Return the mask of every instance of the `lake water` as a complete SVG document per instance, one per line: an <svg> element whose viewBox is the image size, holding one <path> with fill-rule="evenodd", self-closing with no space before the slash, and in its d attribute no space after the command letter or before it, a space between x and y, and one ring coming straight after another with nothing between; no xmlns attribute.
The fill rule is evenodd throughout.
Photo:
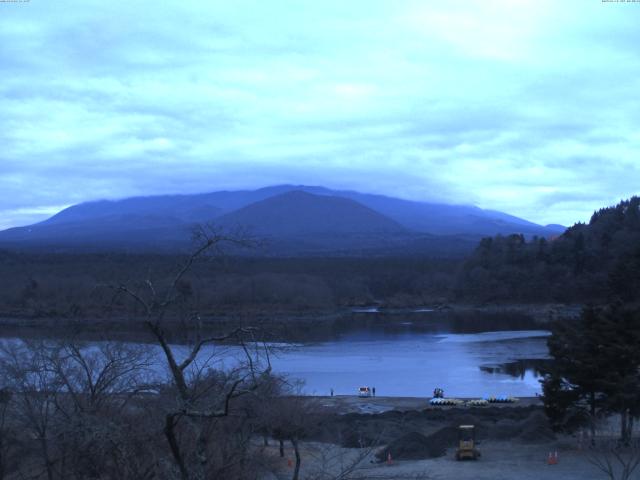
<svg viewBox="0 0 640 480"><path fill-rule="evenodd" d="M502 331L470 334L437 334L427 333L347 335L338 340L291 348L277 355L272 361L275 372L284 373L290 377L305 380L304 391L309 394L328 395L332 387L336 394L354 394L358 386L375 386L377 395L388 396L430 396L436 386L444 389L446 395L465 397L491 395L533 396L541 390L534 368L508 369L518 371L517 375L506 373L503 365L547 358L546 331Z"/></svg>
<svg viewBox="0 0 640 480"><path fill-rule="evenodd" d="M414 321L394 321L392 328L385 324L370 328L347 329L321 341L288 344L282 349L278 349L271 359L274 372L304 381L303 393L329 396L332 387L336 395L355 394L359 386L375 387L378 396L431 396L435 387L443 388L447 397L475 397L495 395L533 396L541 391L536 372L536 364L548 357L546 338L549 333L541 330L505 330L489 332L473 332L451 329L452 324L430 321L420 324ZM215 353L218 366L229 367L236 363L233 359L243 354L240 347L227 346L223 347L209 346L201 352L204 359ZM164 359L158 347L155 370L159 373L165 369ZM175 347L178 359L186 354L186 347Z"/></svg>

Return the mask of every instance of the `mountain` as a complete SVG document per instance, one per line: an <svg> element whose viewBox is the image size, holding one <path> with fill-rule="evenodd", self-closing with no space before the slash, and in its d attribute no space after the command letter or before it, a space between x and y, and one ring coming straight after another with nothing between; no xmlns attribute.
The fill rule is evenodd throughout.
<svg viewBox="0 0 640 480"><path fill-rule="evenodd" d="M210 222L226 228L240 226L248 229L257 236L268 239L270 254L309 254L333 252L340 254L372 254L436 252L451 254L470 251L481 236L500 234L521 233L527 236L553 236L562 232L562 226L544 227L504 213L463 205L450 205L411 201L380 195L367 194L353 191L340 191L314 186L279 185L256 190L224 191L191 195L172 195L130 198L112 201L105 200L73 205L39 224L0 231L0 247L17 248L42 248L73 251L114 249L139 250L173 250L189 246L190 232L194 225Z"/></svg>
<svg viewBox="0 0 640 480"><path fill-rule="evenodd" d="M501 234L521 233L527 235L547 236L562 233L565 227L557 226L544 227L534 223L502 212L490 210L484 210L474 206L411 201L382 195L369 194L352 191L331 190L323 187L291 186L280 186L286 188L296 189L319 195L338 196L354 200L393 219L410 230L438 235L466 235L483 236Z"/></svg>
<svg viewBox="0 0 640 480"><path fill-rule="evenodd" d="M298 190L293 190L249 205L219 218L218 223L226 227L240 226L248 228L256 234L279 237L297 237L318 234L342 235L347 234L389 234L406 233L407 229L391 219L357 202L346 198L316 195Z"/></svg>

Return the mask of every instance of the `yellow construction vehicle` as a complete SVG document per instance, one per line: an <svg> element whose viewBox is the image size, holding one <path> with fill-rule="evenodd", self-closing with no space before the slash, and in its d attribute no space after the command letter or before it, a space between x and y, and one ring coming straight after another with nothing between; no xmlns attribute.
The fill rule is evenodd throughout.
<svg viewBox="0 0 640 480"><path fill-rule="evenodd" d="M476 442L475 425L459 425L459 444L456 453L456 459L458 460L469 459L476 460L480 457L480 453L476 448Z"/></svg>

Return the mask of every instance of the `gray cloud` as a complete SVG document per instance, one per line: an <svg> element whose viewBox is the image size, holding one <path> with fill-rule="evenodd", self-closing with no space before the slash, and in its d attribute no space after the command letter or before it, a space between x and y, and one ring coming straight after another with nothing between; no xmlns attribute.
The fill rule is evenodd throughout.
<svg viewBox="0 0 640 480"><path fill-rule="evenodd" d="M467 203L508 212L541 223L566 223L588 219L592 210L637 192L640 108L640 56L634 46L640 41L632 5L531 0L514 5L509 1L395 2L215 2L208 4L186 1L169 5L150 2L58 1L0 5L0 208L0 227L30 223L65 205L93 199L157 193L185 193L293 182L384 193L415 199Z"/></svg>

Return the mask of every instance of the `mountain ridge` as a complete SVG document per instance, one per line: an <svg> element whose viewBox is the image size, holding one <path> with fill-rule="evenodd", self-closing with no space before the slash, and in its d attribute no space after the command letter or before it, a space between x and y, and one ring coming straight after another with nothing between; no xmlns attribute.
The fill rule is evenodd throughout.
<svg viewBox="0 0 640 480"><path fill-rule="evenodd" d="M327 196L323 197L300 190L292 190L248 205L218 218L217 223L227 227L239 226L248 228L258 234L281 236L295 236L299 235L337 233L343 234L368 233L403 233L407 230L393 220L355 201L342 197ZM331 215L338 210L341 215ZM302 221L306 225L299 225Z"/></svg>
<svg viewBox="0 0 640 480"><path fill-rule="evenodd" d="M458 238L464 246L486 235L521 233L526 235L551 236L559 234L558 228L541 226L508 214L471 206L418 202L380 195L346 190L334 190L318 186L276 185L255 190L221 191L189 195L167 195L129 198L118 200L101 200L74 205L37 224L0 231L0 246L19 248L33 247L71 249L77 248L118 249L138 248L169 249L185 246L191 228L196 224L213 223L226 228L237 226L248 227L254 234L272 238L273 253L304 251L341 252L357 251L412 250L418 245L429 245L428 250L439 243L438 237Z"/></svg>

